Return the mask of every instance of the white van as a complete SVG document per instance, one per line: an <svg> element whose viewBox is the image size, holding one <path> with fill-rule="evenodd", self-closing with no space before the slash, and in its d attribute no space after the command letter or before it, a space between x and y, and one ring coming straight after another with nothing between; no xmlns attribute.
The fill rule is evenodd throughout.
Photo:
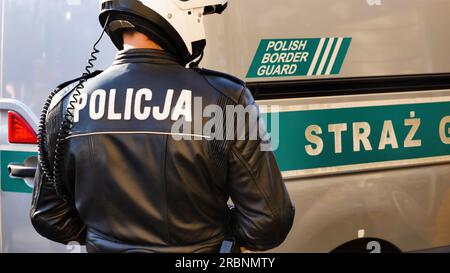
<svg viewBox="0 0 450 273"><path fill-rule="evenodd" d="M221 16L213 16L207 20L208 46L203 66L232 74L245 80L260 105L267 105L266 116L275 146L277 159L296 208L294 225L285 243L273 251L280 252L329 252L346 243L359 238L372 238L387 241L405 252L427 250L450 251L450 191L450 39L449 0L282 0L230 0L228 10ZM81 74L92 45L101 31L97 20L98 0L0 0L0 168L1 190L0 252L72 252L78 248L58 245L42 238L33 230L28 217L37 149L34 138L42 105L54 87ZM106 37L99 47L101 51L96 67L101 70L112 62L116 50Z"/></svg>

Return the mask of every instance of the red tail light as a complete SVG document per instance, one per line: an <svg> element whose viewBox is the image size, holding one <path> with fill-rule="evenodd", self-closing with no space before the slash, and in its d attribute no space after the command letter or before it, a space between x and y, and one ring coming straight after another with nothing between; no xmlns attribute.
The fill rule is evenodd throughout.
<svg viewBox="0 0 450 273"><path fill-rule="evenodd" d="M23 144L37 144L38 140L36 134L32 128L20 115L15 112L10 111L8 114L8 139L10 143Z"/></svg>

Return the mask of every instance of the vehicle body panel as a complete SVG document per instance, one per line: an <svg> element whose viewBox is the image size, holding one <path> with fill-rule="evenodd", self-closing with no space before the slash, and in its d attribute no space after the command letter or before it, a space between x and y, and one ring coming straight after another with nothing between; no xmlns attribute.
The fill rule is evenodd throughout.
<svg viewBox="0 0 450 273"><path fill-rule="evenodd" d="M305 152L305 147L291 142L283 147L283 141L276 153L290 194L296 206L296 215L293 228L285 243L274 251L287 252L329 252L344 243L357 239L362 233L365 237L380 238L392 243L404 251L411 251L442 247L450 244L450 160L450 145L442 146L442 156L432 157L421 157L416 148L412 148L414 157L410 159L395 161L390 156L398 150L387 147L385 157L374 163L364 163L364 156L358 159L362 164L338 165L330 159L329 167L310 169L305 167L293 172L283 164L283 157L290 157L286 153L299 154L298 158L305 162L304 167L314 158ZM433 91L329 97L260 101L259 105L281 105L281 112L301 108L310 109L298 118L315 120L318 116L308 117L308 113L316 108L331 109L344 106L357 109L358 104L375 105L385 105L392 108L391 102L399 104L409 100L419 104L407 104L406 112L391 112L392 121L399 117L408 119L408 112L417 110L416 106L431 100L440 98L446 103L450 102L450 90ZM427 146L425 134L430 134L430 138L439 139L439 132L428 132L425 127L421 127L416 135L424 137L422 145ZM280 117L280 135L288 127L302 126L302 120L295 124ZM349 152L354 156L363 153L368 159L377 150L378 142L374 141L372 151ZM343 155L347 147L351 150L351 138L342 137ZM438 113L436 118L438 123L444 116L450 116L450 108ZM375 117L384 115L383 108L375 107L371 114ZM299 143L307 143L303 134L294 134ZM334 150L334 140L323 137L325 145L331 145ZM397 133L400 151L403 143L402 135ZM366 121L365 116L355 116L353 121ZM330 125L341 116L329 116ZM401 123L394 123L396 132L400 132ZM450 138L450 123L445 128ZM342 122L351 122L348 117L343 117ZM399 154L412 154L406 149ZM342 154L334 153L334 157L338 158ZM328 128L323 126L323 135ZM419 113L416 118L421 118Z"/></svg>
<svg viewBox="0 0 450 273"><path fill-rule="evenodd" d="M351 37L353 40L340 74L336 76L314 76L314 78L347 77L359 77L450 72L450 55L445 52L450 46L447 30L450 26L447 12L450 8L450 0L347 0L343 1L325 0L306 1L292 0L285 0L276 3L271 0L247 0L243 1L231 1L228 10L221 16L206 17L208 45L203 66L227 72L245 79L261 39L283 39L337 37ZM309 78L311 77L284 77L279 78L246 78L247 81L293 80Z"/></svg>

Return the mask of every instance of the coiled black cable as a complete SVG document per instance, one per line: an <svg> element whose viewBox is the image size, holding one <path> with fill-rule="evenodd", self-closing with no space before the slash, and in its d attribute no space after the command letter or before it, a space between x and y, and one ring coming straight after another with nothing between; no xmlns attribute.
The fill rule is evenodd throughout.
<svg viewBox="0 0 450 273"><path fill-rule="evenodd" d="M53 181L53 176L50 170L51 168L48 159L48 154L46 148L47 135L46 126L46 120L48 111L52 101L55 95L59 93L62 90L58 87L50 94L45 103L40 118L38 130L38 155L41 169L43 174L48 180Z"/></svg>
<svg viewBox="0 0 450 273"><path fill-rule="evenodd" d="M48 152L46 148L47 140L46 122L48 111L54 96L60 92L62 88L56 88L49 96L44 105L39 124L38 139L39 160L42 172L53 185L57 194L62 198L67 201L71 198L64 189L62 181L62 162L65 150L65 140L70 135L70 131L73 127L74 111L81 95L81 90L84 89L84 84L92 73L91 71L94 67L94 63L97 59L96 55L100 52L97 47L106 32L109 21L109 14L101 34L97 41L94 43L90 57L87 62L88 64L78 83L71 91L73 94L69 101L67 109L60 126L57 136L53 159L53 166L50 164Z"/></svg>

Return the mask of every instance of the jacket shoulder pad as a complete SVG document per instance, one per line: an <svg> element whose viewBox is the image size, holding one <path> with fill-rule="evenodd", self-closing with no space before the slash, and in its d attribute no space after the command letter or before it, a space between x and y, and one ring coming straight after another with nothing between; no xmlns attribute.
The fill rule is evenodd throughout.
<svg viewBox="0 0 450 273"><path fill-rule="evenodd" d="M200 74L204 76L204 77L209 83L212 86L221 93L227 97L231 99L238 104L243 92L245 89L245 82L231 75L213 70L203 69L199 68L195 70Z"/></svg>
<svg viewBox="0 0 450 273"><path fill-rule="evenodd" d="M58 105L58 103L62 101L68 94L72 92L77 85L78 82L83 79L87 80L95 77L104 71L96 71L90 74L84 75L81 77L67 81L57 86L55 90L59 90L57 94L56 93L52 99L49 109L49 111L50 111Z"/></svg>

